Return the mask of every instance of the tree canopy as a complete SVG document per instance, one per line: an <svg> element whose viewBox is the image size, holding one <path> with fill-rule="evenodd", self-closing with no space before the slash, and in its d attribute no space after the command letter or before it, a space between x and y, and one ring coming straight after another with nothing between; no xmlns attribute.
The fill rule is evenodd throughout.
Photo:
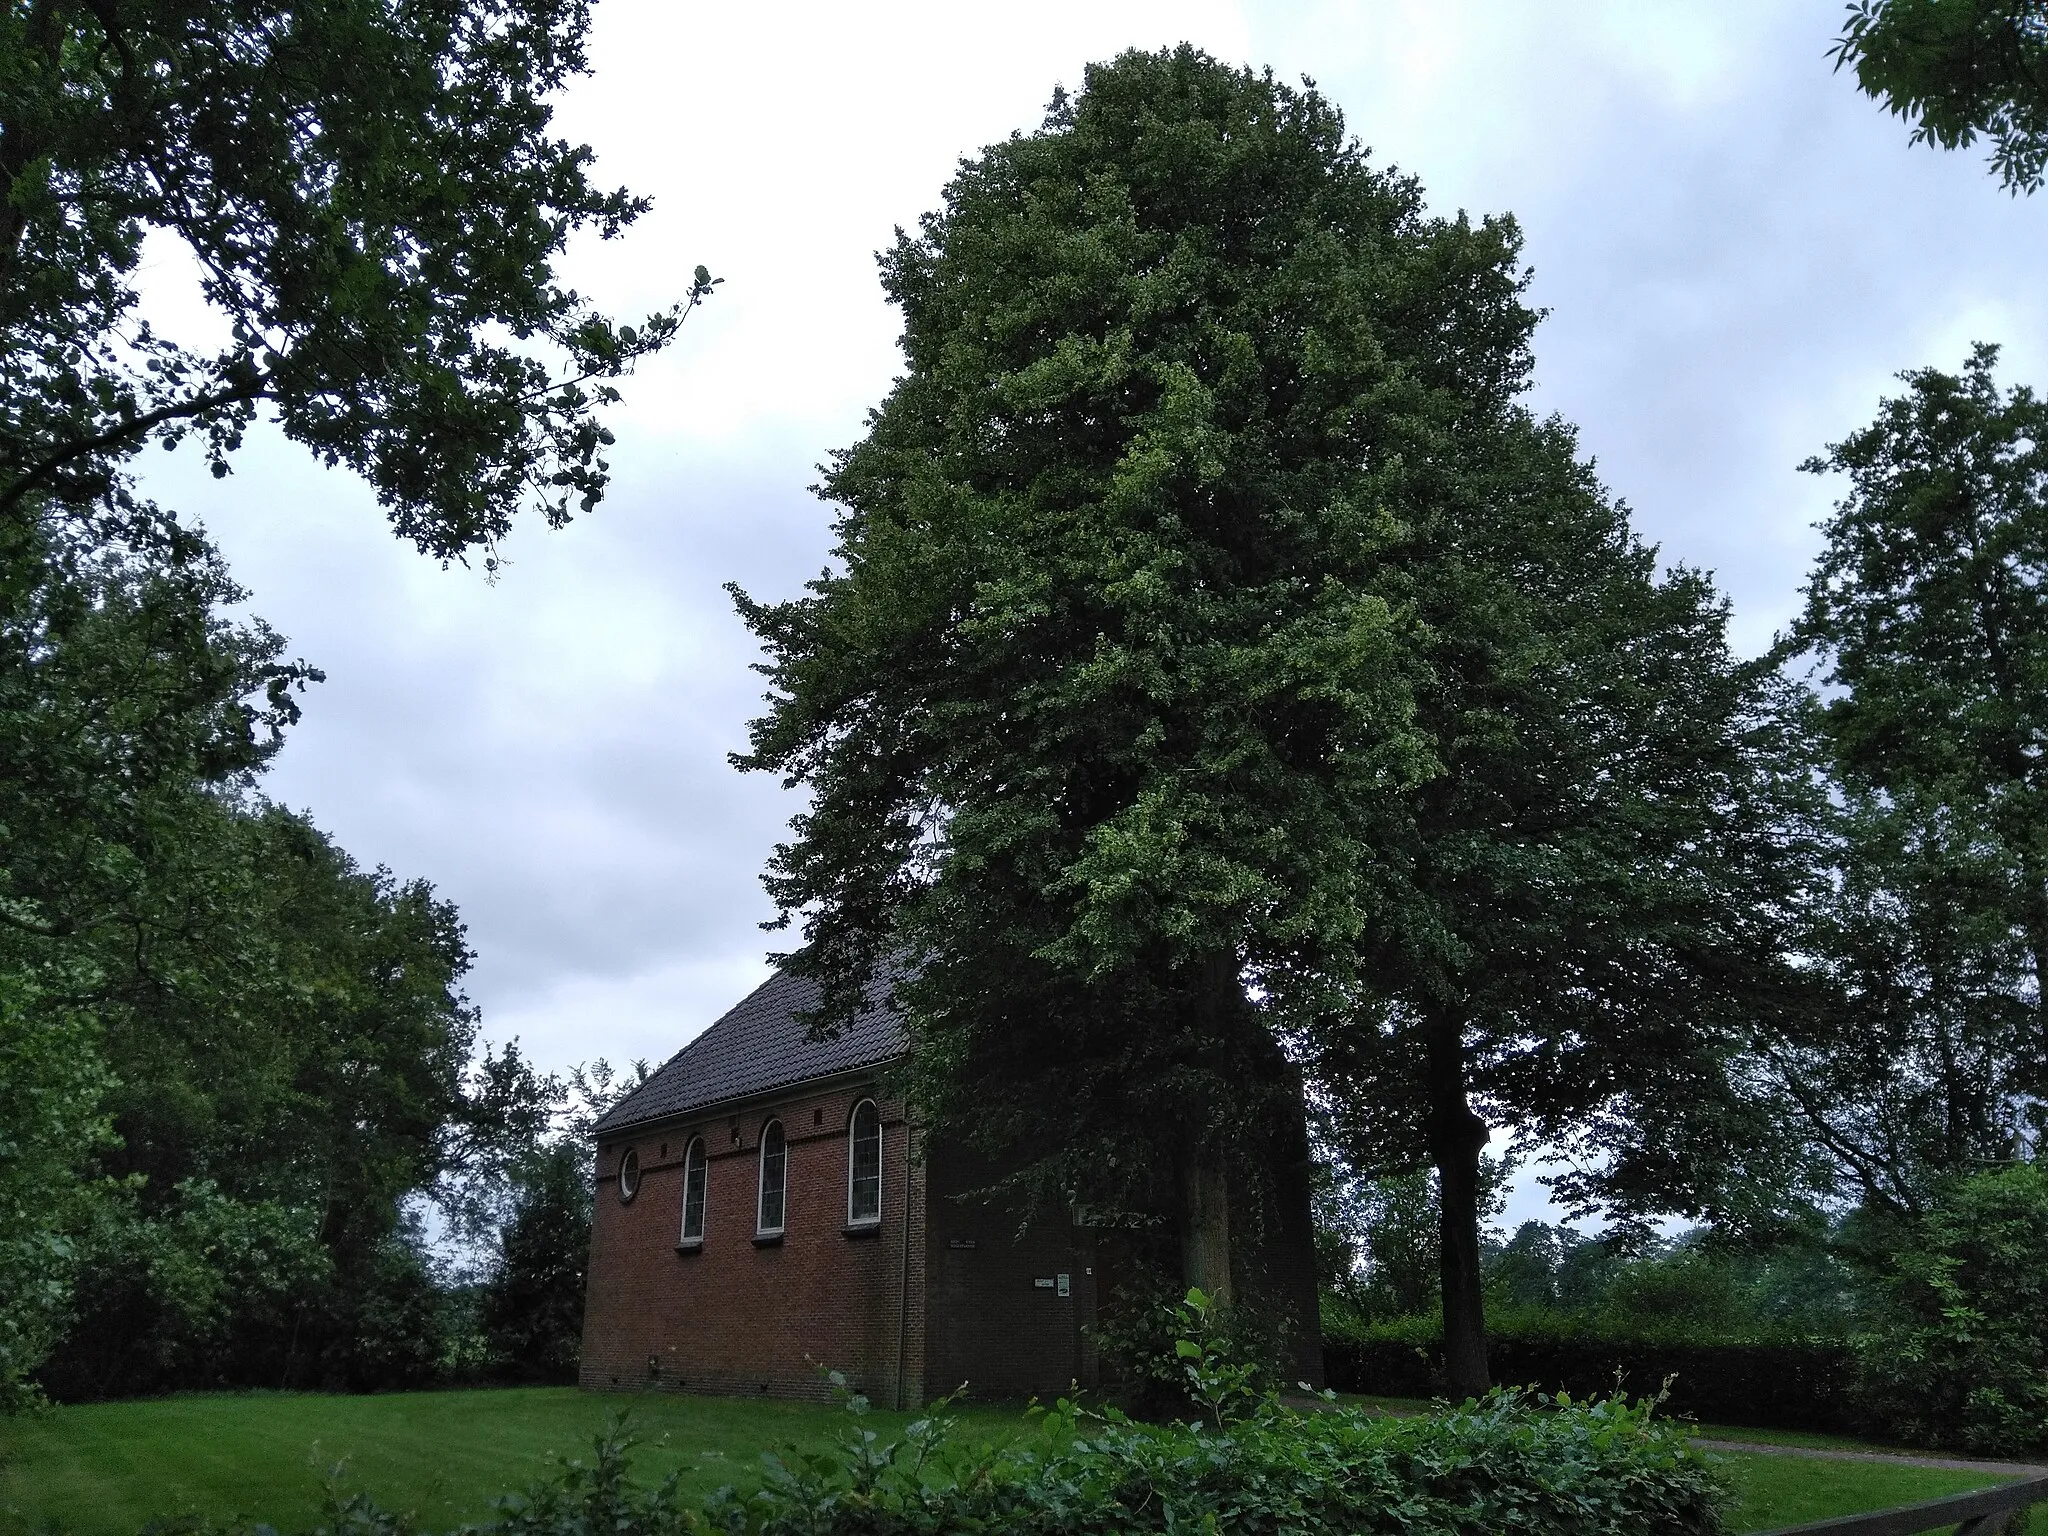
<svg viewBox="0 0 2048 1536"><path fill-rule="evenodd" d="M2048 4L2041 0L1855 0L1834 51L1838 67L1853 66L1860 88L1913 125L1913 141L1955 150L1986 138L1992 143L1991 165L2003 185L2014 194L2039 190L2048 167Z"/></svg>
<svg viewBox="0 0 2048 1536"><path fill-rule="evenodd" d="M399 534L443 560L493 545L523 503L557 523L603 496L609 433L597 417L620 373L665 344L713 280L699 267L675 306L636 325L617 324L554 275L554 262L579 230L612 238L647 208L644 199L590 185L591 151L549 136L550 96L585 68L586 0L437 0L402 7L345 0L195 0L175 5L17 0L0 11L0 513L15 515L31 497L122 523L137 514L129 467L143 445L197 437L219 474L260 408L326 463L350 466L371 482ZM206 355L166 340L138 308L137 268L150 235L180 240L197 260L206 299L230 322L229 343Z"/></svg>
<svg viewBox="0 0 2048 1536"><path fill-rule="evenodd" d="M1758 1126L1733 1077L1758 1021L1783 1006L1779 936L1798 888L1782 847L1783 797L1799 788L1780 771L1771 678L1732 659L1725 642L1725 608L1704 576L1682 569L1665 574L1581 461L1570 431L1517 413L1456 443L1411 515L1410 536L1391 555L1387 577L1413 595L1422 672L1416 712L1442 771L1400 798L1372 852L1389 894L1360 942L1366 989L1353 1008L1308 1021L1310 1058L1341 1142L1358 1165L1390 1172L1432 1161L1441 1175L1447 1358L1457 1392L1484 1385L1476 1215L1480 1154L1492 1125L1553 1150L1572 1149L1579 1170L1556 1181L1568 1198L1621 1213L1716 1209L1744 1182L1733 1174Z"/></svg>
<svg viewBox="0 0 2048 1536"><path fill-rule="evenodd" d="M918 958L907 992L940 1120L1039 1148L1042 1182L1094 1205L1213 1204L1218 1157L1232 1128L1258 1122L1264 1091L1285 1077L1263 1015L1350 984L1369 893L1364 843L1389 785L1425 775L1398 636L1410 620L1371 585L1392 532L1386 485L1399 478L1399 421L1505 385L1489 333L1524 329L1511 227L1428 219L1413 181L1373 168L1315 92L1226 68L1189 49L1091 68L1085 90L1056 99L1041 131L989 148L948 186L941 211L884 257L885 286L903 312L908 370L863 441L838 457L824 488L844 509L838 528L843 569L774 607L741 601L770 648L774 706L747 762L809 784L814 804L775 861L770 889L807 926L802 964L840 983L894 951ZM973 1084L973 1115L947 1086Z"/></svg>
<svg viewBox="0 0 2048 1536"><path fill-rule="evenodd" d="M1776 1080L1858 1199L1898 1214L1917 1214L1938 1185L1986 1159L2002 1159L2035 1135L2048 1051L2040 985L2048 973L2048 623L2048 409L2027 388L1999 389L1995 347L1977 346L1959 375L1928 368L1903 375L1906 391L1883 402L1876 419L1804 466L1845 480L1806 591L1806 606L1779 653L1809 658L1822 691L1812 704L1813 757L1835 792L1826 862L1836 873L1800 946L1829 991L1770 1056Z"/></svg>
<svg viewBox="0 0 2048 1536"><path fill-rule="evenodd" d="M438 1367L440 1294L403 1209L439 1184L516 1157L548 1127L552 1094L514 1052L474 1057L476 1018L458 989L470 959L456 912L425 883L361 869L307 820L260 800L256 778L296 710L291 687L306 671L280 665L281 642L259 624L227 614L244 596L197 533L139 549L96 545L63 520L5 547L0 635L0 961L0 1099L8 1106L10 1145L0 1197L0 1271L16 1278L0 1296L0 1399L32 1372L65 1396L289 1381L366 1386L421 1380Z"/></svg>

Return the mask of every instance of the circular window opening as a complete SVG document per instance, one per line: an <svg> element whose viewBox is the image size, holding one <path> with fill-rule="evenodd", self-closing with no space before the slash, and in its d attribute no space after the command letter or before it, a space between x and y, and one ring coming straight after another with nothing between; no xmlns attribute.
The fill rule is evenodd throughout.
<svg viewBox="0 0 2048 1536"><path fill-rule="evenodd" d="M622 1203L630 1202L636 1196L640 1181L640 1167L636 1149L629 1147L622 1157L618 1172L618 1188L619 1198Z"/></svg>

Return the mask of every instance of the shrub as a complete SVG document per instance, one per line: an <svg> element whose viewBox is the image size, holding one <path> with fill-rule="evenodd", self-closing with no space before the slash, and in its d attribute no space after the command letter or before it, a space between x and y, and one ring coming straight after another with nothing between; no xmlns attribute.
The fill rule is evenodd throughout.
<svg viewBox="0 0 2048 1536"><path fill-rule="evenodd" d="M62 1402L190 1388L211 1389L267 1378L274 1383L289 1346L296 1311L308 1295L319 1295L330 1278L329 1254L318 1239L318 1212L271 1201L247 1202L225 1195L210 1179L181 1181L154 1210L144 1210L132 1186L101 1200L79 1238L74 1322L38 1375L45 1388Z"/></svg>
<svg viewBox="0 0 2048 1536"><path fill-rule="evenodd" d="M1857 1341L1857 1396L1874 1422L1911 1441L2001 1455L2048 1448L2048 1177L2038 1165L2022 1165L1963 1179L1915 1225L1880 1282L1879 1325Z"/></svg>
<svg viewBox="0 0 2048 1536"><path fill-rule="evenodd" d="M1106 1381L1124 1406L1151 1419L1204 1410L1200 1398L1192 1394L1186 1349L1195 1348L1209 1361L1232 1361L1242 1373L1240 1389L1253 1394L1279 1387L1291 1378L1282 1363L1294 1359L1290 1319L1243 1291L1229 1305L1215 1304L1198 1290L1185 1292L1159 1272L1141 1269L1117 1289L1111 1309L1089 1326Z"/></svg>
<svg viewBox="0 0 2048 1536"><path fill-rule="evenodd" d="M1665 1329L1735 1338L1753 1324L1732 1267L1697 1249L1687 1249L1649 1261L1623 1267L1613 1276L1602 1309L1624 1332L1649 1333Z"/></svg>
<svg viewBox="0 0 2048 1536"><path fill-rule="evenodd" d="M1853 1358L1848 1346L1824 1342L1729 1344L1654 1341L1561 1327L1489 1334L1489 1362L1494 1379L1533 1390L1589 1395L1617 1388L1639 1391L1668 1387L1667 1408L1693 1419L1792 1429L1847 1431L1861 1426L1849 1396ZM1375 1330L1376 1337L1327 1343L1324 1352L1326 1379L1339 1390L1398 1397L1434 1397L1444 1393L1440 1332L1421 1319L1410 1326Z"/></svg>
<svg viewBox="0 0 2048 1536"><path fill-rule="evenodd" d="M0 1415L34 1406L41 1397L31 1378L61 1336L71 1303L70 1283L75 1262L74 1229L88 1221L101 1192L79 1178L77 1170L90 1152L111 1140L111 1126L98 1106L109 1080L101 1064L96 1020L85 1010L52 1006L25 977L0 970Z"/></svg>

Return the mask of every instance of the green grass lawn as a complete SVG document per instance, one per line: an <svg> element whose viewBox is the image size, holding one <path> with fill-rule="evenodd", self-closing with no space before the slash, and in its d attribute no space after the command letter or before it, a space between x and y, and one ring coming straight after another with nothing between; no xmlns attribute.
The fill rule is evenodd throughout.
<svg viewBox="0 0 2048 1536"><path fill-rule="evenodd" d="M488 1516L491 1496L520 1487L545 1470L546 1457L581 1455L610 1414L627 1407L642 1445L634 1465L648 1479L679 1469L692 1490L753 1483L763 1450L788 1442L818 1444L845 1422L833 1408L751 1399L598 1396L551 1388L344 1397L294 1394L221 1395L59 1408L39 1418L0 1421L0 1536L62 1531L77 1536L131 1536L153 1516L188 1514L261 1520L288 1530L311 1523L323 1469L346 1458L348 1485L366 1490L386 1507L411 1511L430 1532ZM1730 1453L1724 1461L1740 1496L1733 1528L1748 1531L1959 1492L1997 1480L1984 1473ZM970 1427L984 1435L1025 1431L1017 1408L972 1409ZM887 1434L912 1416L875 1413L870 1425ZM2048 1536L2048 1518L2037 1512L2032 1531Z"/></svg>
<svg viewBox="0 0 2048 1536"><path fill-rule="evenodd" d="M1724 1453L1739 1495L1730 1523L1734 1531L1756 1531L1865 1510L1918 1502L1987 1486L2002 1479L1978 1472L1751 1454ZM2013 1531L2012 1536L2048 1534L2048 1511L2037 1505L2028 1524Z"/></svg>
<svg viewBox="0 0 2048 1536"><path fill-rule="evenodd" d="M546 1470L547 1457L587 1455L593 1435L620 1409L630 1409L635 1473L651 1481L677 1468L692 1491L756 1484L763 1451L786 1442L821 1444L846 1420L838 1409L769 1400L585 1394L570 1387L353 1396L298 1394L203 1395L58 1408L38 1418L0 1421L0 1534L60 1531L78 1536L132 1536L151 1517L195 1513L217 1518L241 1516L291 1530L311 1525L325 1469L345 1459L347 1486L366 1491L385 1508L414 1512L422 1528L435 1532L489 1516L491 1497L523 1487ZM978 1431L1007 1432L1022 1425L1017 1409L984 1409L969 1415ZM899 1428L915 1415L876 1412L868 1423L883 1434Z"/></svg>

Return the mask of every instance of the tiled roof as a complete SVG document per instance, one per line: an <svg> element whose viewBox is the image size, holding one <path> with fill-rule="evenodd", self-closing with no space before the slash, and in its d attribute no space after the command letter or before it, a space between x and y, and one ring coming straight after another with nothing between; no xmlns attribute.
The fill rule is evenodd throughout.
<svg viewBox="0 0 2048 1536"><path fill-rule="evenodd" d="M597 1122L592 1134L605 1135L640 1124L893 1059L903 1054L907 1044L900 1014L887 1006L888 980L871 983L864 1004L850 1023L830 1039L813 1039L799 1015L816 1006L819 993L815 982L779 971L686 1046Z"/></svg>

